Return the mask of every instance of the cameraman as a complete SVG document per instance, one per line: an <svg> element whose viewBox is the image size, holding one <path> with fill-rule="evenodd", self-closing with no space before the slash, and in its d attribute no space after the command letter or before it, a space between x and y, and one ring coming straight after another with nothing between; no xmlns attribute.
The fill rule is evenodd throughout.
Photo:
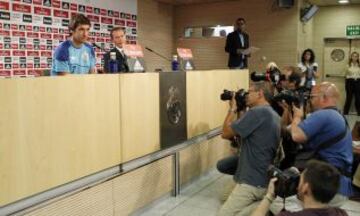
<svg viewBox="0 0 360 216"><path fill-rule="evenodd" d="M285 75L285 79L282 83L282 87L288 90L290 90L294 91L300 88L301 78L300 68L299 68L292 66L285 66L283 70L283 74Z"/></svg>
<svg viewBox="0 0 360 216"><path fill-rule="evenodd" d="M324 82L313 87L310 96L310 105L312 110L312 114L304 120L302 120L304 114L302 109L295 106L293 106L293 112L294 114L290 129L292 138L295 142L304 144L303 146L305 150L309 150L316 151L316 157L321 160L326 162L332 165L338 169L342 175L340 179L340 185L338 193L330 203L333 206L341 206L352 193L351 180L351 170L353 158L352 149L352 136L347 124L345 117L342 116L336 108L336 105L339 99L339 93L338 88L332 83L328 82ZM319 149L319 146L330 141L335 142L326 148ZM344 135L340 137L341 133Z"/></svg>
<svg viewBox="0 0 360 216"><path fill-rule="evenodd" d="M298 185L298 191L297 196L302 202L303 210L296 212L283 211L277 215L280 216L347 216L347 214L344 210L337 208L327 206L336 194L340 184L340 175L337 169L327 163L319 161L313 160L307 163L307 168L300 174L300 181ZM271 204L275 197L275 184L276 178L273 178L269 184L267 193L264 197L260 204L251 216L265 216L269 210Z"/></svg>
<svg viewBox="0 0 360 216"><path fill-rule="evenodd" d="M292 121L292 108L291 103L295 100L299 101L303 101L304 95L300 86L302 76L299 68L291 66L288 66L283 69L284 78L281 82L281 86L285 89L279 94L274 97L274 101L281 107L281 119L283 128L282 133L282 142L284 153L284 157L280 164L280 169L285 169L293 166L298 147L298 145L292 140L291 135L286 128ZM290 95L293 100L286 101L289 97Z"/></svg>
<svg viewBox="0 0 360 216"><path fill-rule="evenodd" d="M227 200L217 214L222 216L227 215L249 215L266 193L266 187L268 183L267 172L268 166L273 162L280 139L280 118L270 106L264 95L270 94L267 83L263 82L252 82L249 88L246 104L249 109L240 118L235 121L235 113L237 109L234 97L230 102L230 108L223 125L223 129L222 138L229 139L237 135L241 137L242 143L237 167L234 175L234 179L237 184Z"/></svg>

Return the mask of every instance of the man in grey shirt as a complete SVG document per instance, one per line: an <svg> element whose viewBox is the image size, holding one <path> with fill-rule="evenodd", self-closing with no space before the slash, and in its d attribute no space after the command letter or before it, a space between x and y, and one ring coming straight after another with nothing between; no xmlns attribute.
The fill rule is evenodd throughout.
<svg viewBox="0 0 360 216"><path fill-rule="evenodd" d="M280 131L281 127L280 118L276 112L271 107L265 97L270 94L269 83L261 82L255 82L250 85L249 93L246 100L246 104L249 108L239 119L235 120L236 104L235 100L230 101L230 108L223 125L223 132L222 137L228 139L236 135L241 136L242 142L238 164L234 177L234 179L237 184L227 200L221 208L217 215L223 216L244 215L250 215L252 211L259 204L266 192L268 181L267 170L269 165L273 163L280 140Z"/></svg>

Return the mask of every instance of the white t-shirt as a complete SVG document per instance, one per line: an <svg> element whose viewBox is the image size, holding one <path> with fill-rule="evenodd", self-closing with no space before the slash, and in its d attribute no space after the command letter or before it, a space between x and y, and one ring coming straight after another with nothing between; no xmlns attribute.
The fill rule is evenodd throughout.
<svg viewBox="0 0 360 216"><path fill-rule="evenodd" d="M310 83L307 84L310 85L306 87L308 87L312 86L316 85L315 79L315 75L317 72L318 66L319 65L315 62L309 65L306 65L301 62L298 65L298 66L301 70L304 76L303 76L301 81L300 86L305 86L306 84L307 79Z"/></svg>

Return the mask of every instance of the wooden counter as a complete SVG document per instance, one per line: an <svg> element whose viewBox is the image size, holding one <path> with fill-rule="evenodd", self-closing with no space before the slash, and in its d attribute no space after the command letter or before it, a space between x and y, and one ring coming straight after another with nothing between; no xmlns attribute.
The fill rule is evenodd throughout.
<svg viewBox="0 0 360 216"><path fill-rule="evenodd" d="M140 73L138 74L116 74L56 77L0 79L0 206L2 206L108 168L159 150L160 146L159 117L159 73ZM189 138L208 131L221 125L228 108L227 102L220 101L220 94L225 88L231 90L239 88L248 88L248 72L235 70L216 70L212 71L194 71L186 73L187 87L187 129Z"/></svg>
<svg viewBox="0 0 360 216"><path fill-rule="evenodd" d="M84 176L115 165L121 163L120 140L120 133L119 84L118 75L101 76L91 75L87 76L49 77L19 79L0 79L0 177L0 206Z"/></svg>

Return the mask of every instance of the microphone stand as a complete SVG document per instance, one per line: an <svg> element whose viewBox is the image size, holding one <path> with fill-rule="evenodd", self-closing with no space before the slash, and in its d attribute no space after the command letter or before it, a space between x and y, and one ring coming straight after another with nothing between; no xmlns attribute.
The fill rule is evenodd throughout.
<svg viewBox="0 0 360 216"><path fill-rule="evenodd" d="M102 52L106 52L105 51L102 47L95 43L91 43L92 46L97 48L101 50Z"/></svg>
<svg viewBox="0 0 360 216"><path fill-rule="evenodd" d="M172 60L168 58L153 50L148 47L145 47L145 49L155 54L165 60L166 60L171 63L172 61ZM187 72L181 68L179 64L179 70L177 71L185 72Z"/></svg>
<svg viewBox="0 0 360 216"><path fill-rule="evenodd" d="M164 59L170 62L172 62L172 60L166 57L151 49L147 47L145 47L145 49L151 52Z"/></svg>

